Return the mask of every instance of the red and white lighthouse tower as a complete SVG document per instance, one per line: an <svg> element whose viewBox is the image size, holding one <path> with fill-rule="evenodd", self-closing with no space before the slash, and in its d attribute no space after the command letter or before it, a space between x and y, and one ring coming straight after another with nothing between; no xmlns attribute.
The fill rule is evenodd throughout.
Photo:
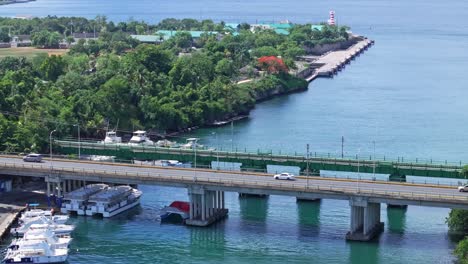
<svg viewBox="0 0 468 264"><path fill-rule="evenodd" d="M335 11L330 11L329 13L329 17L328 24L334 26L335 24Z"/></svg>

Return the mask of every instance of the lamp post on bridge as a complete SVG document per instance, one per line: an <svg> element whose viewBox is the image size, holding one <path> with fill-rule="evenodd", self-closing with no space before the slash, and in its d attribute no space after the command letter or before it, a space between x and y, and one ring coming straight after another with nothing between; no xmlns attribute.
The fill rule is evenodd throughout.
<svg viewBox="0 0 468 264"><path fill-rule="evenodd" d="M357 193L359 193L359 189L360 175L360 157L359 159L360 150L362 149L358 148L358 156L357 154L358 162L358 169L357 174L358 172L357 187Z"/></svg>
<svg viewBox="0 0 468 264"><path fill-rule="evenodd" d="M51 161L50 167L52 168L53 153L52 144L52 136L55 131L56 133L56 130L54 130L50 132L50 137L49 135L50 143L50 163Z"/></svg>
<svg viewBox="0 0 468 264"><path fill-rule="evenodd" d="M213 133L216 137L216 144L217 160L217 168L219 171L219 145L218 136L217 132L212 132L212 135Z"/></svg>

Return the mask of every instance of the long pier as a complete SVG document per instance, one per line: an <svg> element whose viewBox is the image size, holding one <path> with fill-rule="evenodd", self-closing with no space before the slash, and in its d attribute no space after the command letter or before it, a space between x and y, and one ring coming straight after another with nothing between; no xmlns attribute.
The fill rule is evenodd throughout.
<svg viewBox="0 0 468 264"><path fill-rule="evenodd" d="M352 46L345 50L341 50L329 52L310 63L310 67L315 68L311 75L305 79L309 82L313 81L316 77L331 77L357 56L374 44L373 40L365 39L358 42Z"/></svg>
<svg viewBox="0 0 468 264"><path fill-rule="evenodd" d="M468 195L450 186L439 186L419 184L339 180L316 178L287 181L274 180L271 175L248 172L237 172L202 169L190 169L146 166L139 166L135 165L78 161L48 160L40 164L25 163L19 158L0 157L0 170L3 175L29 177L43 177L48 185L53 185L51 189L65 192L70 190L71 182L99 182L121 184L137 184L171 186L187 189L190 201L190 218L188 224L200 226L206 226L224 217L229 211L225 208L224 191L260 195L277 195L294 196L301 199L329 199L348 200L350 205L350 228L345 238L352 240L367 241L378 235L382 230L383 224L380 220L381 204L412 205L468 209Z"/></svg>

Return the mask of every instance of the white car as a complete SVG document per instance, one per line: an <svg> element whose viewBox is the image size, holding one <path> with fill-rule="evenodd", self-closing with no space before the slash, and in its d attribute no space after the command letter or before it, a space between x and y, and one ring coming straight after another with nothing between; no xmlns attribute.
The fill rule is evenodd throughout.
<svg viewBox="0 0 468 264"><path fill-rule="evenodd" d="M466 186L459 186L458 189L459 192L468 192L468 185L464 185Z"/></svg>
<svg viewBox="0 0 468 264"><path fill-rule="evenodd" d="M42 155L40 154L35 154L31 153L33 154L29 154L23 157L23 161L28 162L42 162Z"/></svg>
<svg viewBox="0 0 468 264"><path fill-rule="evenodd" d="M295 176L293 174L284 172L279 174L274 175L274 179L277 180L295 180Z"/></svg>

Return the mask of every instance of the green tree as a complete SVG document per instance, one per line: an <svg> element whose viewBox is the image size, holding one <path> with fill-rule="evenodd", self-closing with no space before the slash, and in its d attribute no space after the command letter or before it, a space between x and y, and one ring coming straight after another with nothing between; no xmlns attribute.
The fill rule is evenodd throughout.
<svg viewBox="0 0 468 264"><path fill-rule="evenodd" d="M193 40L191 34L187 32L177 32L173 37L177 47L185 49L189 48L192 46Z"/></svg>
<svg viewBox="0 0 468 264"><path fill-rule="evenodd" d="M459 261L460 264L468 264L468 237L466 237L458 243L454 252L457 257L458 257Z"/></svg>
<svg viewBox="0 0 468 264"><path fill-rule="evenodd" d="M51 55L44 60L40 66L39 70L40 70L42 76L47 80L54 81L64 72L64 68L66 64L61 56Z"/></svg>
<svg viewBox="0 0 468 264"><path fill-rule="evenodd" d="M455 232L466 234L468 234L468 210L456 209L452 209L449 214L448 218L446 220L447 223L450 230L450 231Z"/></svg>

